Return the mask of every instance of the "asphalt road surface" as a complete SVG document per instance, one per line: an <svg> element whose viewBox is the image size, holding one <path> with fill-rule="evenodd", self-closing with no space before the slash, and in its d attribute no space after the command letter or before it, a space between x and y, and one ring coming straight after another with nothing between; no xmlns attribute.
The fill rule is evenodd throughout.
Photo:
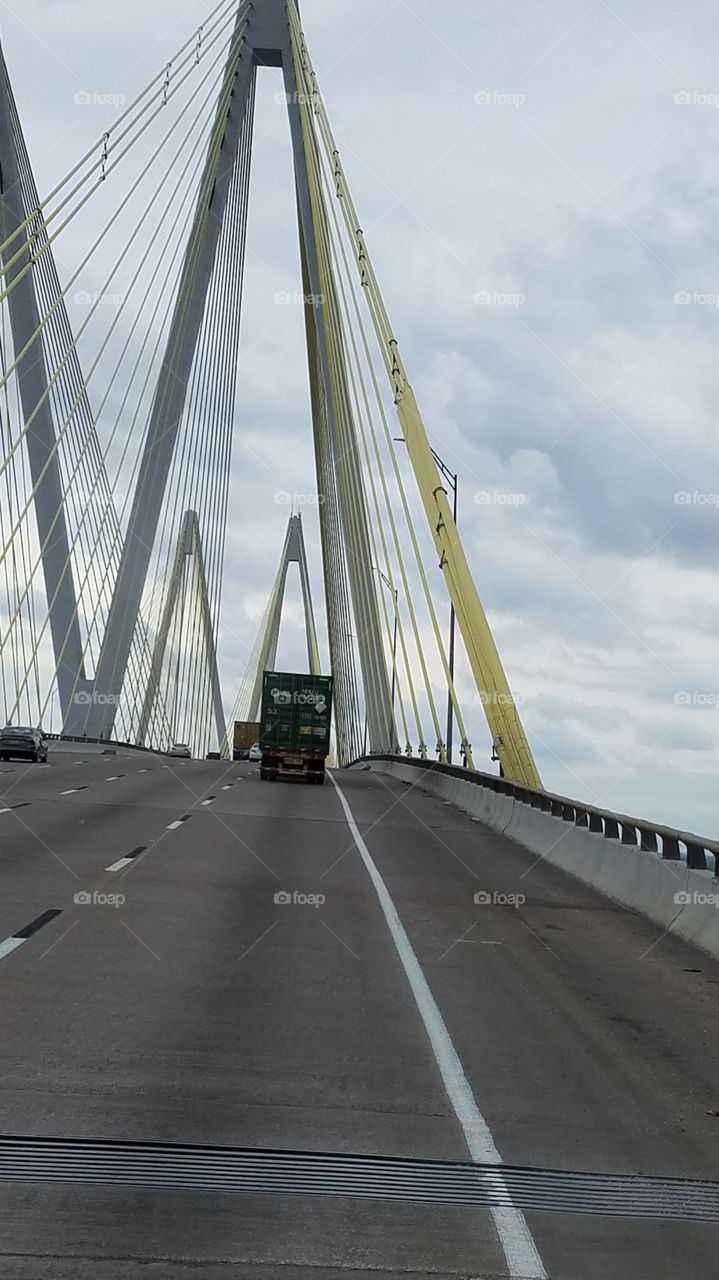
<svg viewBox="0 0 719 1280"><path fill-rule="evenodd" d="M0 1132L14 1135L145 1140L463 1160L493 1146L505 1162L546 1168L716 1179L719 1172L718 964L517 848L421 790L359 770L333 774L341 788L261 783L253 765L57 753L48 766L0 765ZM549 1277L553 1280L707 1280L718 1273L718 1226L537 1212L493 1217L488 1211L299 1197L0 1183L0 1276L9 1280L224 1280L236 1276L290 1280L400 1276Z"/></svg>

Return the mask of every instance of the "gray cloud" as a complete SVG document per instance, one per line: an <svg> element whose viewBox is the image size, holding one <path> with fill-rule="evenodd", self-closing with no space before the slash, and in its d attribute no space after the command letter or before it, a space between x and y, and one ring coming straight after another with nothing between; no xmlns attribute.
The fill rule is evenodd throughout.
<svg viewBox="0 0 719 1280"><path fill-rule="evenodd" d="M715 420L719 307L693 298L719 292L713 253L719 190L716 174L719 113L693 96L719 91L713 59L714 12L707 0L697 0L689 22L668 0L598 3L583 17L574 5L503 6L451 0L446 3L306 0L302 18L394 325L433 440L460 473L461 517L468 553L513 683L528 695L526 714L545 779L552 789L610 793L612 805L699 827L717 824L706 791L719 734L699 707L696 731L671 701L677 690L712 688L712 639L719 616L719 576L715 568L719 510L694 496L719 492ZM246 605L269 589L288 517L273 495L313 485L311 434L300 308L274 306L273 293L300 287L287 124L273 100L278 76L267 72L260 83L228 536L221 652L227 702L255 630ZM136 93L204 15L204 6L128 3L115 13L79 0L71 9L29 1L3 20L6 53L41 191L48 190L106 125L102 110L75 108L77 89ZM321 588L318 530L309 512L306 524L316 598ZM477 490L523 494L521 508L475 504ZM289 622L282 641L287 664L303 661L301 632ZM80 257L85 231L59 253L63 271ZM525 295L522 305L474 302L479 293ZM523 105L475 102L476 93L525 96ZM695 774L684 761L684 752L704 754ZM587 701L587 690L606 695L606 708Z"/></svg>

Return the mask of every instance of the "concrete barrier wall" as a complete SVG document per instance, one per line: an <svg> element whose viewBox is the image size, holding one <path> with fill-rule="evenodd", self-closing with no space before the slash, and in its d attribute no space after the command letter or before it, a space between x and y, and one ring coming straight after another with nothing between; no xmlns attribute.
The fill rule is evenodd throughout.
<svg viewBox="0 0 719 1280"><path fill-rule="evenodd" d="M449 801L474 818L620 904L640 912L665 929L719 958L719 881L711 872L689 869L684 862L666 860L656 853L646 852L565 821L513 798L459 777L429 772L399 762L377 761L370 768L407 782L438 798Z"/></svg>

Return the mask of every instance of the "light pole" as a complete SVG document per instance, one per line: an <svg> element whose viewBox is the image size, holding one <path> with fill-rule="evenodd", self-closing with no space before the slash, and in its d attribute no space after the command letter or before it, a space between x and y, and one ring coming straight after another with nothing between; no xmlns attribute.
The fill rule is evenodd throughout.
<svg viewBox="0 0 719 1280"><path fill-rule="evenodd" d="M392 660L392 682L391 689L392 723L393 733L396 739L395 715L396 665L398 622L398 589L393 587L391 582L387 575L377 566L373 566L374 571L378 573L382 581L393 596L394 606L394 618Z"/></svg>
<svg viewBox="0 0 719 1280"><path fill-rule="evenodd" d="M453 517L456 526L457 520L458 476L449 469L433 448L431 451L436 464L444 477L450 484L453 494ZM451 602L448 661L451 683L454 683L456 617L453 603ZM448 692L447 725L446 753L448 763L452 764L453 740L453 712L452 691L451 686Z"/></svg>

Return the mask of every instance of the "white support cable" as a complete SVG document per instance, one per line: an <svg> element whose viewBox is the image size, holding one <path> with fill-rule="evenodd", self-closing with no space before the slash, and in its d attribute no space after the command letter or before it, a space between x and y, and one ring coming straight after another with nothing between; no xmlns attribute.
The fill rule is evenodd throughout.
<svg viewBox="0 0 719 1280"><path fill-rule="evenodd" d="M122 311L126 304L130 296L135 283L141 274L144 263L154 242L161 230L161 226L158 226L146 250L140 265L136 270L123 302L119 308L108 333L94 361L89 374L84 383L85 390L91 380L93 374L99 365L100 359L114 329L119 322ZM164 185L163 181L161 180L151 200L144 210L141 220L124 249L113 272L108 279L108 283L112 279L112 275L117 269L117 265L122 262L129 252L140 229L151 209L155 203L163 193ZM52 452L56 452L69 427L70 421L69 419L64 423ZM32 414L31 418L27 420L20 435L21 440L29 429L32 421ZM10 538L0 553L0 559L6 553L14 532L14 529ZM0 465L0 475L10 461L10 457L6 457L2 465ZM83 333L89 322L90 316L82 327L79 333ZM142 177L147 172L150 166L148 165L144 171ZM94 312L99 304L99 301L92 310ZM77 345L77 339L73 345L73 350ZM19 440L15 444L15 450L19 445ZM0 380L0 385L2 385L4 380ZM187 110L191 104L188 104ZM35 493L33 489L33 498Z"/></svg>
<svg viewBox="0 0 719 1280"><path fill-rule="evenodd" d="M31 341L21 353L15 353L15 362L4 377L6 378L15 372L23 358L28 355L30 348L48 321L49 317L65 300L70 290L130 201L146 176L153 167L162 150L193 106L202 86L199 86L194 92L180 114L120 202L100 235L95 241L76 270L54 306L42 322L40 328ZM47 390L41 398L34 412L28 419L14 447L15 451L29 431L35 414L48 395L61 370L57 369ZM99 297L91 308L83 325L81 326L71 350L75 349L80 338L87 328L100 303ZM127 255L138 232L139 226L132 235L112 273L107 279L105 289L112 280L114 272ZM11 459L7 458L0 465L0 475ZM69 350L62 365L71 357ZM140 226L147 215L147 209L140 222ZM217 62L212 65L210 71L216 67ZM5 380L0 379L0 387ZM163 189L160 185L157 194Z"/></svg>
<svg viewBox="0 0 719 1280"><path fill-rule="evenodd" d="M155 95L159 100L155 115L148 120L123 151L109 164L110 147L108 143L112 130L117 128L121 120L116 120L113 125L93 147L87 157L100 150L100 154L89 172L57 209L47 213L43 220L46 227L52 222L93 175L98 168L100 173L93 188L88 192L47 240L47 246L39 248L40 255L46 251L93 195L100 185L104 184L121 162L168 104L168 100L161 85ZM0 247L0 252L4 253L18 235L25 230L36 214L45 209L52 196L52 192L40 209L36 210L12 234ZM37 254L32 254L29 261L13 280L11 285L4 291L0 291L0 303L34 264ZM197 64L193 61L190 72L173 86L172 95L176 95L190 77L194 74ZM6 263L6 270L20 260L26 251L24 244ZM126 130L120 137L115 145L125 138L130 130ZM140 113L139 119L150 109L146 106ZM71 172L76 173L83 161ZM206 48L217 42L219 35Z"/></svg>
<svg viewBox="0 0 719 1280"><path fill-rule="evenodd" d="M140 474L140 487L133 503L130 525L133 539L125 544L121 569L113 596L113 605L96 672L96 681L101 678L102 687L117 692L124 681L127 660L142 591L150 564L161 512L160 491L165 492L185 402L184 382L174 378L171 362L181 353L185 368L191 365L204 311L204 297L196 296L197 271L209 283L221 221L210 207L214 191L218 189L220 202L225 202L232 165L222 165L222 142L232 134L232 163L245 112L250 75L255 73L252 62L246 55L244 40L232 45L232 54L224 70L222 91L217 106L193 227L183 266L170 332L173 349L166 355L155 392ZM96 723L114 718L101 713L93 715ZM232 94L239 91L235 113L231 112Z"/></svg>
<svg viewBox="0 0 719 1280"><path fill-rule="evenodd" d="M170 286L173 268L181 251L181 242L175 244L169 269L155 304L135 366L127 385L103 459L109 456L116 435L123 419L125 407L154 325L163 302L163 295ZM160 253L114 371L106 386L105 394L98 411L98 418L109 396L111 388L119 372L150 295L151 289L163 266L163 257ZM137 407L127 435L112 488L113 493L122 474L124 462L134 432L162 335L157 338L146 376L138 398ZM184 229L188 228L192 213L192 183L186 185L186 193L176 213L166 244L171 244L184 210L185 214ZM132 470L122 509L118 516L114 539L115 545L121 536L121 524L128 504L130 487L138 466L139 454ZM186 162L183 177L187 177L195 160L195 172L200 172L202 141L200 137ZM93 628L92 621L88 628L88 636L83 653L83 658L87 653ZM155 239L161 232L159 227L145 253L149 255ZM105 570L103 589L109 573L108 565ZM138 279L142 271L142 263L135 275ZM160 185L157 195L163 190Z"/></svg>

